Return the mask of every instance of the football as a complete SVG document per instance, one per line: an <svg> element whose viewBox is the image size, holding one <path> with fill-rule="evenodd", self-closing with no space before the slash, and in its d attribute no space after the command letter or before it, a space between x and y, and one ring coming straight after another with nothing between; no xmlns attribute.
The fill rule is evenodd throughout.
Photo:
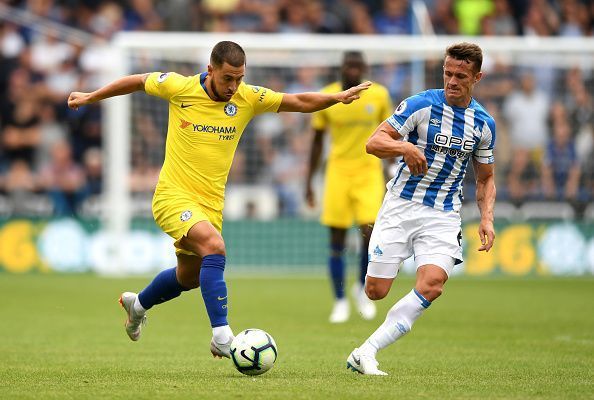
<svg viewBox="0 0 594 400"><path fill-rule="evenodd" d="M230 349L231 358L236 369L240 372L247 375L259 375L264 373L272 368L277 358L277 349L276 344L272 336L260 329L246 329L238 334L232 342Z"/></svg>

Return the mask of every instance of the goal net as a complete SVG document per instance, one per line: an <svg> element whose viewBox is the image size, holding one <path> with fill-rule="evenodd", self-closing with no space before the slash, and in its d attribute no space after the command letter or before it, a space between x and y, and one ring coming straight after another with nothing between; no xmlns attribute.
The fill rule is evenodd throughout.
<svg viewBox="0 0 594 400"><path fill-rule="evenodd" d="M507 198L505 176L512 161L512 139L504 115L505 102L520 87L523 75L531 75L538 93L547 101L546 127L557 100L565 107L571 122L572 136L582 143L580 157L586 157L592 145L590 96L593 91L594 42L570 39L424 37L315 35L287 35L172 33L124 33L117 34L113 44L115 53L109 78L135 73L176 71L187 76L206 71L211 48L220 40L234 40L245 49L247 56L246 82L282 92L316 91L326 84L337 79L343 51L361 50L370 66L368 77L387 86L395 105L411 94L430 88L442 87L442 65L444 50L450 44L464 40L478 43L484 50L484 80L476 87L475 96L496 118L498 125L498 185L503 198ZM258 116L250 123L241 140L228 181L223 231L231 265L263 268L274 267L282 271L319 271L327 257L328 231L318 223L319 208L310 209L304 204L303 191L312 134L309 115L284 113ZM140 93L105 101L106 175L106 227L115 235L126 235L132 226L154 229L150 209L151 196L164 155L167 121L167 104L162 100ZM357 264L358 235L354 231L349 234L348 249L350 267ZM323 168L319 169L315 184L318 204L322 194ZM473 200L472 171L468 171L466 195ZM517 204L511 204L509 213L503 205L504 217L517 218ZM476 217L476 206L472 200L467 206L469 218ZM526 118L541 118L527 109ZM587 90L585 98L580 98L580 85Z"/></svg>

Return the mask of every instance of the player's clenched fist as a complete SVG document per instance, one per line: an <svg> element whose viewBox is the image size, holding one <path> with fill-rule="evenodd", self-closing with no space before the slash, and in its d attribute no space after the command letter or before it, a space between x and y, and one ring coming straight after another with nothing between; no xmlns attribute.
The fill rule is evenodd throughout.
<svg viewBox="0 0 594 400"><path fill-rule="evenodd" d="M73 92L69 95L68 100L68 107L77 111L79 107L84 105L89 104L89 93L79 92Z"/></svg>
<svg viewBox="0 0 594 400"><path fill-rule="evenodd" d="M403 156L404 160L410 171L412 175L425 175L428 170L428 166L427 161L424 155L416 146L409 142L407 148Z"/></svg>

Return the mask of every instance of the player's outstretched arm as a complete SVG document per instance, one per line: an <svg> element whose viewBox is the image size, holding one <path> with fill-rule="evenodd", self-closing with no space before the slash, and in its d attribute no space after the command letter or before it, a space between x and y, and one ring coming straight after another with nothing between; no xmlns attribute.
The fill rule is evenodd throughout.
<svg viewBox="0 0 594 400"><path fill-rule="evenodd" d="M135 75L131 75L120 78L108 84L93 92L72 92L68 98L68 106L73 109L77 110L81 106L93 103L108 98L116 96L128 94L137 91L144 90L144 87L148 74L137 74Z"/></svg>
<svg viewBox="0 0 594 400"><path fill-rule="evenodd" d="M494 216L494 206L496 195L496 191L494 173L494 164L482 164L473 159L473 164L476 177L476 196L477 202L481 215L481 221L479 227L479 236L482 244L478 250L488 252L493 246L495 238L495 233L493 224Z"/></svg>
<svg viewBox="0 0 594 400"><path fill-rule="evenodd" d="M360 93L370 87L372 83L367 81L346 90L336 93L331 93L308 92L293 94L284 93L278 112L298 112L309 113L321 110L329 107L335 104L340 103L348 104L360 98Z"/></svg>

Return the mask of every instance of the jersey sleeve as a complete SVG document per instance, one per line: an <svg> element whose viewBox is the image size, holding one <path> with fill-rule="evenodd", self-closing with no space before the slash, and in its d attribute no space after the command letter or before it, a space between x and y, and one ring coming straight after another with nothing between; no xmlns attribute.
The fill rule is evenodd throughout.
<svg viewBox="0 0 594 400"><path fill-rule="evenodd" d="M419 122L418 119L419 114L418 111L430 105L423 95L423 92L403 100L394 111L392 115L386 120L401 136L405 136L415 129Z"/></svg>
<svg viewBox="0 0 594 400"><path fill-rule="evenodd" d="M150 73L145 83L145 91L147 94L159 97L169 101L173 97L183 89L187 78L179 74L171 72L164 73L160 72Z"/></svg>
<svg viewBox="0 0 594 400"><path fill-rule="evenodd" d="M484 124L483 126L481 138L478 145L474 151L473 156L476 161L480 163L486 164L490 164L494 163L494 150L495 146L496 132L495 121L490 117Z"/></svg>
<svg viewBox="0 0 594 400"><path fill-rule="evenodd" d="M254 114L256 115L268 112L277 112L282 101L283 94L264 87L249 85L247 84L246 97L252 105L254 109Z"/></svg>

